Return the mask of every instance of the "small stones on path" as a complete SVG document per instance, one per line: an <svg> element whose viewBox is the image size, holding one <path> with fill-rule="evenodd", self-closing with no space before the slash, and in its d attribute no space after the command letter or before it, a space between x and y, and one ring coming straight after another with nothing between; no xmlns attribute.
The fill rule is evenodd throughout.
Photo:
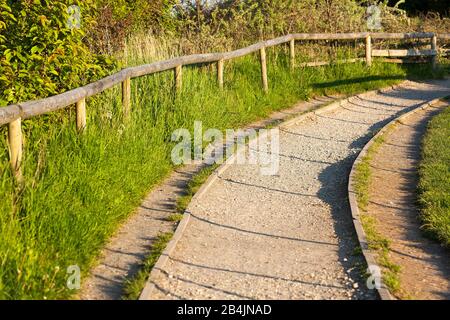
<svg viewBox="0 0 450 320"><path fill-rule="evenodd" d="M356 154L360 151L372 133L378 130L389 120L421 103L450 93L450 80L427 83L406 82L401 89L392 90L366 96L362 95L355 99L351 110L339 108L295 125L286 131L280 131L280 153L291 157L280 157L280 169L276 176L260 176L260 167L250 164L229 166L201 197L197 198L190 204L191 220L164 269L170 275L184 274L183 279L170 279L163 271L150 280L158 285L149 299L166 299L168 294L189 299L373 299L378 297L374 291L367 288L358 267L364 263L360 255L353 255L357 242L348 202L347 179ZM396 108L386 108L386 103Z"/></svg>

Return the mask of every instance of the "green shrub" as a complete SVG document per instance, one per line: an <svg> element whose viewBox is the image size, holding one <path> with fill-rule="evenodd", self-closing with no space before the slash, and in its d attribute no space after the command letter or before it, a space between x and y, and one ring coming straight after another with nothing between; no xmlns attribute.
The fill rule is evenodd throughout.
<svg viewBox="0 0 450 320"><path fill-rule="evenodd" d="M0 106L6 105L56 94L87 83L97 78L105 76L108 68L112 66L111 60L91 53L83 42L84 31L91 24L92 0L84 1L47 1L43 0L25 1L0 0ZM81 11L82 22L80 28L70 28L68 21L70 15L68 11L69 5L78 5Z"/></svg>

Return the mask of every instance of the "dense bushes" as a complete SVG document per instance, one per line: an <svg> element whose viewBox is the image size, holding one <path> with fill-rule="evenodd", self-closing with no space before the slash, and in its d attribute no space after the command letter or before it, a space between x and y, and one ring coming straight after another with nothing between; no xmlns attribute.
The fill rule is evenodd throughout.
<svg viewBox="0 0 450 320"><path fill-rule="evenodd" d="M110 61L100 56L91 53L83 42L84 30L93 22L90 18L92 10L91 1L70 1L71 4L77 4L81 9L82 19L82 28L69 28L67 23L69 16L68 7L69 1L47 1L43 0L25 1L0 0L1 19L0 28L0 106L52 95L81 85L106 74Z"/></svg>
<svg viewBox="0 0 450 320"><path fill-rule="evenodd" d="M94 51L104 53L114 53L123 47L126 38L129 34L145 30L151 32L161 33L162 31L166 32L174 29L175 20L171 13L173 6L178 2L175 0L95 0L95 27L90 29L88 41L89 45Z"/></svg>
<svg viewBox="0 0 450 320"><path fill-rule="evenodd" d="M123 48L128 37L139 32L172 39L174 52L185 54L226 50L250 44L259 39L265 39L293 32L342 32L367 31L365 6L373 2L364 0L343 0L339 1L317 0L294 1L276 0L224 0L220 1L164 0L30 0L24 1L0 0L0 106L55 94L91 81L106 74L112 68L111 61L100 54L115 55ZM400 9L387 6L384 0L380 5L382 9L382 23L384 31L427 31L442 32L450 27L450 20L442 18L436 14L411 19ZM82 19L81 28L67 28L67 6L76 4L81 8Z"/></svg>
<svg viewBox="0 0 450 320"><path fill-rule="evenodd" d="M187 53L213 51L228 48L242 47L260 39L266 39L289 33L316 32L350 32L367 31L367 6L377 2L381 12L381 31L390 32L426 31L441 32L446 32L450 26L450 19L441 17L437 12L423 17L409 18L404 10L399 7L400 3L389 7L387 1L357 0L342 0L338 1L320 0L307 0L301 1L287 0L225 0L212 2L202 1L182 0L180 5L175 6L172 10L170 15L172 22L170 26L171 34L176 36L182 52Z"/></svg>

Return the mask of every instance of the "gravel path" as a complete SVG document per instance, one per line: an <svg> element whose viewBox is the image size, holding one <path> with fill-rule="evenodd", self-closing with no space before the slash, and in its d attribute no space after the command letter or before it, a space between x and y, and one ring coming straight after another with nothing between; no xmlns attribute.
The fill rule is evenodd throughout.
<svg viewBox="0 0 450 320"><path fill-rule="evenodd" d="M202 164L192 164L178 168L148 194L141 205L120 228L102 251L98 263L90 272L90 276L82 280L82 289L78 295L79 299L98 300L117 300L122 298L125 280L131 278L136 274L145 258L149 253L151 247L159 234L173 231L174 223L167 220L170 215L176 213L176 203L178 198L185 193L187 184L194 174L198 173L203 166ZM269 118L250 124L248 128L263 128L268 125L274 125L284 120L338 99L340 96L318 97L307 102L301 102L290 108L273 113Z"/></svg>
<svg viewBox="0 0 450 320"><path fill-rule="evenodd" d="M351 99L349 103L333 111L312 117L297 125L281 131L280 136L280 170L278 176L262 176L257 165L231 165L204 195L190 205L191 221L164 269L152 279L156 286L152 299L368 299L376 297L374 293L367 290L359 276L358 264L362 263L360 255L354 255L356 239L350 214L346 190L348 176L353 160L375 130L386 124L389 119L425 101L450 94L450 80L425 83L409 82L403 84L403 88L373 95L364 95Z"/></svg>

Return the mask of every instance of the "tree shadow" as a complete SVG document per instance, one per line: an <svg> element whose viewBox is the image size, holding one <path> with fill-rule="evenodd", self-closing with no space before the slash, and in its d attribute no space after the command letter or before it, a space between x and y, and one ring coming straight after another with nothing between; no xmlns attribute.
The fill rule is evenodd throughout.
<svg viewBox="0 0 450 320"><path fill-rule="evenodd" d="M428 238L426 233L421 230L420 212L418 204L418 189L419 178L418 169L421 157L421 142L426 131L427 125L430 119L434 116L438 114L440 110L432 110L418 121L411 124L402 123L398 126L407 126L411 136L405 141L399 144L397 139L390 138L382 145L386 148L383 152L395 152L398 148L399 153L403 154L400 158L409 159L411 165L409 170L402 170L396 174L401 180L397 187L400 192L396 196L391 195L387 196L381 204L380 201L371 201L370 204L384 208L380 211L380 227L382 231L384 226L395 227L398 233L392 237L392 243L402 243L398 250L390 249L395 255L401 256L401 266L407 268L408 261L415 260L422 261L433 268L424 266L424 270L434 270L424 272L423 280L429 282L426 277L434 273L440 275L441 278L448 279L450 272L449 256L447 251L440 243ZM449 299L450 295L448 291L438 291L434 290L429 292L443 299ZM412 253L408 248L418 249L416 257ZM393 179L388 174L382 176L386 179ZM385 213L390 218L386 219L382 218ZM398 168L394 163L391 167ZM428 290L429 285L425 286ZM386 170L392 174L392 171Z"/></svg>
<svg viewBox="0 0 450 320"><path fill-rule="evenodd" d="M375 81L396 80L400 80L404 79L403 77L399 76L365 76L367 77L362 77L347 79L342 79L326 82L320 83L316 83L312 84L312 87L316 89L320 89L333 88L347 85L356 84L367 83Z"/></svg>
<svg viewBox="0 0 450 320"><path fill-rule="evenodd" d="M349 155L343 159L324 168L319 175L319 179L321 186L318 192L318 197L330 206L334 224L333 226L339 242L338 251L339 261L345 270L354 269L349 275L355 282L364 283L360 271L356 270L355 265L367 266L362 256L363 255L353 256L353 250L358 246L358 242L355 230L353 224L347 190L348 184L348 179L352 166L359 153L349 153ZM377 132L391 121L400 115L417 107L419 104L397 111L385 119L371 124L363 135L349 143L349 149L361 150L375 134ZM369 290L365 287L360 289L369 294L379 296L376 292ZM349 255L354 257L349 260ZM336 177L342 177L337 180Z"/></svg>
<svg viewBox="0 0 450 320"><path fill-rule="evenodd" d="M345 158L340 161L326 167L319 175L319 180L321 183L321 187L318 193L318 197L325 202L330 205L331 211L333 218L335 231L338 236L339 246L338 254L341 263L345 269L351 268L353 263L348 257L350 253L350 248L355 248L358 244L356 233L353 224L347 190L348 184L348 178L353 164L359 152L354 154L350 154ZM372 124L368 129L365 134L360 137L349 144L350 149L361 150L378 131L394 119L420 106L423 103L418 103L406 108L400 109L385 119ZM420 91L414 93L414 98L422 101L435 97L436 93L426 93ZM394 91L387 94L390 96L397 96L403 99L406 93L402 90L403 93ZM356 273L350 275L356 281L361 281L361 276ZM361 254L356 260L363 265L367 265ZM393 147L409 148L411 146L395 145L393 143ZM385 204L378 204L386 208L391 207ZM412 173L407 171L400 173L407 174ZM340 179L335 179L335 177L343 177Z"/></svg>

